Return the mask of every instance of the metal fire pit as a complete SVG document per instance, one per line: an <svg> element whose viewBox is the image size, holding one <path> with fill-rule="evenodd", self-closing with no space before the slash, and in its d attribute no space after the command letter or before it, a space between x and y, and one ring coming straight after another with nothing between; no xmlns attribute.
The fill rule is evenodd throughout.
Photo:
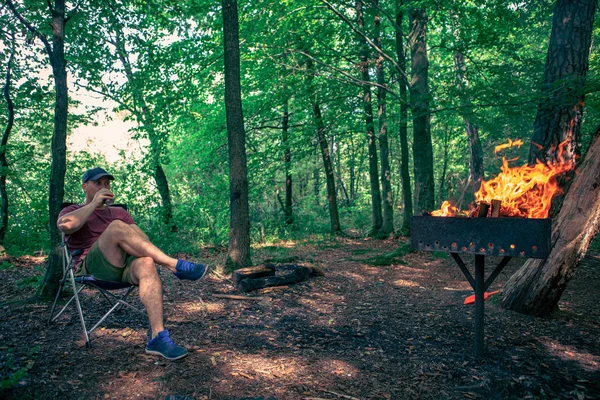
<svg viewBox="0 0 600 400"><path fill-rule="evenodd" d="M541 258L546 258L549 254L551 246L551 219L499 218L434 217L430 216L413 216L411 222L411 245L413 249L423 251L438 251L450 253L475 291L475 357L479 358L483 355L484 325L484 293L512 257ZM485 256L502 256L503 258L486 280L485 278ZM475 254L475 277L473 277L461 258L460 253Z"/></svg>

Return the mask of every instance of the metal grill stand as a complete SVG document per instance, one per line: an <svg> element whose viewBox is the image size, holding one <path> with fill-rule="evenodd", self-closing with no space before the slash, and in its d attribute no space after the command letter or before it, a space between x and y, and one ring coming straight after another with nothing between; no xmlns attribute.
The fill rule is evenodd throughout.
<svg viewBox="0 0 600 400"><path fill-rule="evenodd" d="M433 217L429 216L414 216L411 221L411 247L416 250L425 251L437 251L450 253L475 292L475 316L474 355L479 360L484 353L484 294L512 257L541 258L546 258L550 251L551 225L551 219L495 218ZM503 258L486 280L485 278L485 256L502 256ZM475 276L474 278L461 258L460 253L475 254Z"/></svg>

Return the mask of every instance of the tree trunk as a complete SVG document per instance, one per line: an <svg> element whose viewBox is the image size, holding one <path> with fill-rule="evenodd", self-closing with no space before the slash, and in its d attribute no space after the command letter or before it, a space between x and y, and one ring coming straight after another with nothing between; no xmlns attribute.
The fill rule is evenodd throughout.
<svg viewBox="0 0 600 400"><path fill-rule="evenodd" d="M52 44L49 56L53 72L56 95L54 118L54 127L51 145L52 158L49 182L49 220L51 252L49 256L48 265L43 281L38 291L39 297L47 299L52 298L58 289L58 285L62 274L62 255L60 251L60 246L62 242L62 236L56 224L64 196L64 185L66 169L66 142L68 107L68 96L66 62L64 50L65 0L56 0L52 12Z"/></svg>
<svg viewBox="0 0 600 400"><path fill-rule="evenodd" d="M315 162L313 170L313 194L315 197L315 206L319 209L321 205L320 202L320 170L318 167L318 160L315 160Z"/></svg>
<svg viewBox="0 0 600 400"><path fill-rule="evenodd" d="M361 45L360 58L360 63L363 93L363 107L365 114L366 132L368 148L369 166L369 175L372 210L372 226L369 235L372 236L377 235L383 223L380 186L379 185L379 173L377 147L374 129L373 107L371 101L371 88L369 72L369 48L367 42L363 36L358 37ZM363 5L362 0L357 0L356 4L357 22L359 29L364 32L364 18L362 9Z"/></svg>
<svg viewBox="0 0 600 400"><path fill-rule="evenodd" d="M291 156L288 134L289 126L289 111L288 109L289 105L287 99L284 105L284 109L282 121L282 141L284 153L285 186L285 204L283 208L284 210L285 223L289 225L293 224L294 220L293 218L292 201L292 189Z"/></svg>
<svg viewBox="0 0 600 400"><path fill-rule="evenodd" d="M474 121L474 115L468 92L468 82L466 76L466 66L463 52L456 51L454 57L455 67L457 75L458 88L460 95L461 115L465 125L468 141L470 158L469 159L469 175L466 193L468 202L474 201L474 193L478 190L481 183L484 179L483 151L479 136L478 128Z"/></svg>
<svg viewBox="0 0 600 400"><path fill-rule="evenodd" d="M568 161L578 155L580 140L580 126L584 102L585 84L595 11L597 6L597 0L558 0L556 4L546 62L542 92L534 126L534 132L530 146L529 163L534 164L537 158L543 162L556 159L559 144L570 138L570 142L566 147L563 156Z"/></svg>
<svg viewBox="0 0 600 400"><path fill-rule="evenodd" d="M400 119L399 128L400 150L401 157L400 162L400 171L402 188L403 208L403 220L401 232L407 236L410 232L410 222L413 212L412 190L411 185L409 168L408 129L408 87L406 67L406 62L403 33L401 29L404 17L401 7L402 1L397 2L396 25L396 49L399 67L400 67L398 82L400 94Z"/></svg>
<svg viewBox="0 0 600 400"><path fill-rule="evenodd" d="M230 238L226 265L229 270L244 268L251 265L250 250L250 234L249 201L244 123L241 97L240 72L239 27L237 5L237 0L222 0L223 14L224 49L225 96L226 114L226 121L228 134L230 181Z"/></svg>
<svg viewBox="0 0 600 400"><path fill-rule="evenodd" d="M425 9L411 9L410 14L411 30L409 36L411 51L411 73L410 98L413 121L413 149L415 192L415 206L418 212L434 210L434 189L433 154L430 127L429 94L428 81L428 64L426 34L427 15Z"/></svg>
<svg viewBox="0 0 600 400"><path fill-rule="evenodd" d="M443 164L442 171L440 177L439 189L438 198L438 203L441 205L446 198L447 198L445 185L447 180L447 172L449 160L449 138L448 127L444 126L443 128L444 132L443 149L444 153L443 160Z"/></svg>
<svg viewBox="0 0 600 400"><path fill-rule="evenodd" d="M161 197L162 203L163 222L168 226L171 225L170 229L173 233L177 231L177 226L174 224L172 224L173 219L172 212L172 205L170 192L168 182L166 175L162 166L159 162L155 162L155 168L154 175L158 190Z"/></svg>
<svg viewBox="0 0 600 400"><path fill-rule="evenodd" d="M333 167L329 153L328 144L325 135L325 128L319 104L315 101L313 104L313 112L317 129L317 137L321 152L326 178L327 196L329 208L330 220L331 227L330 229L332 234L341 232L341 227L339 218L335 182Z"/></svg>
<svg viewBox="0 0 600 400"><path fill-rule="evenodd" d="M135 77L123 37L122 27L118 21L118 28L115 33L117 39L115 44L118 57L123 65L128 82L131 88L131 95L134 103L133 108L137 122L143 126L150 142L150 169L155 180L162 204L162 215L164 224L167 226L171 225L170 230L174 232L178 229L176 225L172 224L172 203L168 180L160 161L160 157L162 150L161 138L157 134L153 114L148 105L145 99L140 85Z"/></svg>
<svg viewBox="0 0 600 400"><path fill-rule="evenodd" d="M583 161L578 167L572 183L566 195L565 200L554 225L552 235L552 248L549 257L544 260L528 260L509 280L504 287L502 299L503 307L523 313L538 316L546 316L556 309L561 296L600 227L600 157L600 127L599 127Z"/></svg>
<svg viewBox="0 0 600 400"><path fill-rule="evenodd" d="M357 153L354 141L353 135L350 135L350 150L349 173L349 177L350 181L349 185L350 191L350 205L353 205L356 199L356 185L355 187L356 179L356 153Z"/></svg>
<svg viewBox="0 0 600 400"><path fill-rule="evenodd" d="M6 78L3 93L7 106L8 117L7 124L1 139L0 146L0 196L1 200L0 207L0 245L3 245L6 234L8 230L8 196L6 186L6 180L8 172L7 152L6 148L14 123L14 105L10 95L11 77L11 71L15 53L16 45L16 40L15 33L11 31L11 46L9 58L6 71Z"/></svg>
<svg viewBox="0 0 600 400"><path fill-rule="evenodd" d="M378 87L377 94L378 101L379 141L381 164L381 179L383 207L383 222L378 234L382 236L388 236L394 232L393 215L393 195L391 181L391 170L389 160L388 126L387 122L386 105L386 95L387 87L384 76L383 54L379 54L376 63L376 71ZM380 16L378 12L375 17L375 44L381 49L381 39ZM374 0L375 7L379 8L379 0Z"/></svg>
<svg viewBox="0 0 600 400"><path fill-rule="evenodd" d="M338 187L341 193L339 196L343 195L345 199L346 206L350 206L350 198L342 177L341 156L338 151L334 152L335 135L332 138L331 154L334 161L337 174Z"/></svg>
<svg viewBox="0 0 600 400"><path fill-rule="evenodd" d="M318 95L313 85L314 73L314 68L312 60L307 59L307 70L309 78L309 92L311 99L313 114L315 123L317 130L317 138L321 153L326 179L327 198L328 202L330 218L330 230L332 234L341 233L341 226L339 218L334 172L329 150L328 142L325 135L325 128L319 103Z"/></svg>

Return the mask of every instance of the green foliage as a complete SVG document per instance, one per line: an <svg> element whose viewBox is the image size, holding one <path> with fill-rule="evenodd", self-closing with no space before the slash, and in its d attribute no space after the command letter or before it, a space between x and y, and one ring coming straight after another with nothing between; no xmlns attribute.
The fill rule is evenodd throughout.
<svg viewBox="0 0 600 400"><path fill-rule="evenodd" d="M449 257L448 253L442 252L432 252L430 253L432 257L441 259L445 259L449 258Z"/></svg>
<svg viewBox="0 0 600 400"><path fill-rule="evenodd" d="M117 202L126 203L138 224L159 247L172 254L184 252L198 257L203 246L225 247L229 239L229 166L225 122L221 4L209 1L179 2L103 2L95 0L79 4L66 29L69 80L112 98L113 116L131 121L138 152L124 152L118 160L109 162L103 155L69 151L64 201L82 202L80 175L91 166L105 166L117 178L113 186ZM338 204L342 226L364 235L371 229L371 209L362 89L359 85L359 37L351 27L321 3L302 0L239 2L242 88L247 150L252 243L305 239L333 251L340 245L331 235L322 159L317 145L310 82L321 107L335 172ZM465 55L473 120L480 129L486 177L498 174L503 155L524 163L533 126L545 60L553 10L553 1L511 3L500 0L435 2L427 0L418 3L428 10L429 77L432 113L431 125L436 183L438 200L460 198L469 173L468 148L453 57L457 50ZM50 172L53 100L50 78L40 78L39 71L47 67L47 58L37 40L30 47L21 36L12 90L17 112L14 129L7 146L8 170L9 228L4 245L9 254L19 255L48 250L48 212L48 179ZM399 111L398 71L386 57L387 106L396 227L401 226L402 203L400 187ZM600 36L600 18L596 18L582 135L583 149L600 122L598 65ZM382 2L382 49L395 60L395 2ZM168 180L173 207L172 224L163 222L163 206L153 174L156 163L162 164ZM284 199L286 173L282 154L287 147L291 153L290 171L293 181L293 225L286 225L280 201ZM28 4L27 15L48 34L44 4ZM69 128L86 123L100 109L94 105L69 116ZM495 156L493 147L509 139L524 139L526 145ZM371 39L376 9L365 1L365 34ZM401 262L404 244L396 252L374 258L373 263ZM333 7L355 24L353 5L333 1ZM0 20L20 32L21 26L7 14L7 8L0 9ZM286 259L286 250L262 250L266 259ZM284 108L289 111L289 127L286 141L281 130ZM6 38L0 35L0 66L6 59ZM5 102L0 103L0 128L6 126ZM122 40L127 51L119 55L115 39ZM406 37L410 26L406 17L402 26ZM128 74L122 56L126 56L132 68ZM312 72L306 68L309 58L315 63Z"/></svg>
<svg viewBox="0 0 600 400"><path fill-rule="evenodd" d="M27 277L17 281L17 287L21 289L33 289L39 287L39 283L43 280L43 276L33 276L31 277Z"/></svg>
<svg viewBox="0 0 600 400"><path fill-rule="evenodd" d="M0 271L7 270L13 268L14 266L13 264L7 261L4 261L0 262Z"/></svg>
<svg viewBox="0 0 600 400"><path fill-rule="evenodd" d="M596 236L592 241L590 244L589 249L598 252L600 252L600 235L596 234Z"/></svg>
<svg viewBox="0 0 600 400"><path fill-rule="evenodd" d="M27 349L26 356L21 358L16 354L13 348L10 348L6 351L2 352L0 367L0 394L5 390L9 390L20 385L23 380L29 375L29 371L33 368L34 362L27 359L32 355L40 351L39 350L40 346L34 346ZM23 359L27 360L24 366L23 364Z"/></svg>

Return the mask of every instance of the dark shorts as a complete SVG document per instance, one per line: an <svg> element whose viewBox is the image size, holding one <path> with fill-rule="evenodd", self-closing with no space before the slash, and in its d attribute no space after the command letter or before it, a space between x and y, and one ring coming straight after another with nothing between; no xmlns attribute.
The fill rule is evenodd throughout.
<svg viewBox="0 0 600 400"><path fill-rule="evenodd" d="M124 266L118 267L113 265L105 258L100 249L97 240L91 248L79 267L76 275L91 275L100 280L119 282L133 283L130 276L130 269L131 263L138 258L125 253Z"/></svg>

